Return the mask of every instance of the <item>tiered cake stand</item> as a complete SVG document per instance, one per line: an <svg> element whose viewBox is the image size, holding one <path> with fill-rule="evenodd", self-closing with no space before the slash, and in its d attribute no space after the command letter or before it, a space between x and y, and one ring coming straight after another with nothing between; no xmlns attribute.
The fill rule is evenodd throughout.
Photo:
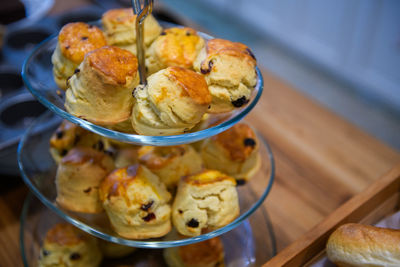
<svg viewBox="0 0 400 267"><path fill-rule="evenodd" d="M33 193L42 203L31 197L27 199L21 219L21 245L25 266L35 265L37 253L40 242L46 231L52 224L62 219L72 224L86 232L104 240L138 248L163 248L186 245L209 239L224 234L222 237L227 257L227 266L256 266L268 260L274 253L274 238L264 209L257 210L266 198L272 186L274 175L274 162L272 153L268 145L262 137L258 135L262 165L258 173L243 186L238 186L238 190L240 206L240 214L233 222L217 230L195 237L189 237L183 238L173 233L160 238L141 240L132 240L123 238L112 231L105 214L95 215L72 212L59 207L55 202L56 195L55 174L57 167L49 152L49 140L51 135L64 118L94 133L123 142L141 145L166 146L192 143L215 135L231 127L245 117L252 109L260 98L263 88L263 80L260 72L257 67L258 82L247 105L233 112L220 115L210 115L207 120L202 123L203 127L191 132L179 135L167 136L145 136L118 132L96 125L67 113L64 107L64 94L57 87L53 79L51 57L57 43L57 36L51 36L37 47L26 60L23 67L22 75L26 86L35 97L50 110L62 118L52 127L38 136L37 128L51 118L50 113L43 115L30 127L21 141L18 150L18 162L23 179ZM203 38L208 39L213 38L203 33ZM165 27L171 26L164 23L160 23ZM54 216L50 210L60 217ZM239 254L233 251L242 251Z"/></svg>

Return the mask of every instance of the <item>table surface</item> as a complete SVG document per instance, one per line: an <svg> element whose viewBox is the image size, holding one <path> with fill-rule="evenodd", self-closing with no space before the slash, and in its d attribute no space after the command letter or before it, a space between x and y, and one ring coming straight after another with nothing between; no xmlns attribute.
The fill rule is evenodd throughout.
<svg viewBox="0 0 400 267"><path fill-rule="evenodd" d="M262 207L269 213L276 236L278 252L311 229L329 214L350 198L361 191L400 161L400 154L300 93L290 86L263 69L265 88L259 103L247 118L259 131L272 147L276 162L276 175L274 184L270 193ZM19 218L24 199L28 191L19 178L0 177L0 209L2 213L0 217L0 266L22 266L19 248ZM60 4L67 1L57 1L58 5L52 10L65 10ZM84 0L69 1L75 4L69 7L79 6Z"/></svg>

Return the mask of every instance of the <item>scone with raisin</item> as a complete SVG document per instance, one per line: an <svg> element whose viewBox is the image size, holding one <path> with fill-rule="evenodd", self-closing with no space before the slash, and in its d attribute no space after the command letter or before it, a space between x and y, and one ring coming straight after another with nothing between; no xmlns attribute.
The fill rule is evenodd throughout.
<svg viewBox="0 0 400 267"><path fill-rule="evenodd" d="M133 14L133 8L121 8L119 9L112 9L104 13L102 17L102 23L103 27L107 40L110 45L114 45L127 50L131 52L136 55L136 25L135 23L136 19L136 15ZM145 18L144 23L144 44L148 47L153 42L155 38L161 34L162 28L154 17L150 14Z"/></svg>
<svg viewBox="0 0 400 267"><path fill-rule="evenodd" d="M60 163L61 159L67 154L69 150L76 146L86 147L90 147L99 150L103 149L101 138L100 136L93 133L82 128L77 125L66 120L64 120L52 135L50 139L50 151L51 155L56 162L56 163Z"/></svg>
<svg viewBox="0 0 400 267"><path fill-rule="evenodd" d="M210 39L200 52L194 63L194 69L205 76L212 98L211 109L207 112L214 113L229 112L246 104L249 100L252 92L257 82L256 65L256 59L248 47L243 44L221 39Z"/></svg>
<svg viewBox="0 0 400 267"><path fill-rule="evenodd" d="M145 86L138 86L134 92L135 102L132 113L132 125L136 132L143 135L148 135L152 136L165 135L181 134L191 129L200 121L207 110L211 101L211 96L205 80L203 76L193 71L179 67L168 67L148 77L148 84Z"/></svg>
<svg viewBox="0 0 400 267"><path fill-rule="evenodd" d="M120 236L131 239L141 239L159 237L163 236L171 230L171 223L170 219L171 209L169 203L171 196L164 185L156 175L151 172L144 166L138 164L115 170L102 181L100 188L100 198L113 228Z"/></svg>
<svg viewBox="0 0 400 267"><path fill-rule="evenodd" d="M197 34L197 33L194 29L186 27L182 28L178 27L172 27L164 30L157 38L146 52L146 65L149 75L169 66L176 66L189 69L193 69L193 63L200 51L204 46L205 43L203 38Z"/></svg>
<svg viewBox="0 0 400 267"><path fill-rule="evenodd" d="M98 246L96 239L71 225L66 223L60 223L55 225L47 232L42 246L40 251L40 255L38 265L41 267L67 266L82 267L94 267L99 266L102 259L102 254Z"/></svg>
<svg viewBox="0 0 400 267"><path fill-rule="evenodd" d="M231 128L219 134L204 140L201 147L201 155L206 168L215 169L234 177L238 182L239 184L248 181L259 169L261 164L261 160L259 152L259 141L251 127L244 123L238 123Z"/></svg>
<svg viewBox="0 0 400 267"><path fill-rule="evenodd" d="M139 84L138 67L138 62L136 56L126 50L117 47L109 46L105 46L87 54L76 72L69 81L69 86L66 92L65 108L71 114L78 117L100 125L114 125L130 119L133 104L132 91Z"/></svg>
<svg viewBox="0 0 400 267"><path fill-rule="evenodd" d="M164 258L166 262L169 267L221 267L225 266L224 261L224 249L222 241L218 236L214 238L200 242L184 246L176 247L172 247L164 249L163 254Z"/></svg>
<svg viewBox="0 0 400 267"><path fill-rule="evenodd" d="M106 45L106 39L102 32L98 27L81 22L74 23L70 23L65 25L61 30L58 37L58 42L51 59L53 64L53 73L56 84L65 91L67 87L67 81L75 72L79 64L83 61L85 54L93 50Z"/></svg>
<svg viewBox="0 0 400 267"><path fill-rule="evenodd" d="M144 146L138 150L138 156L139 162L143 164L155 174L160 177L161 181L169 188L175 188L177 185L181 177L190 175L202 171L202 161L200 155L189 145L178 145L176 146L159 147L151 146Z"/></svg>
<svg viewBox="0 0 400 267"><path fill-rule="evenodd" d="M172 215L173 223L179 233L186 236L198 236L204 231L213 230L224 226L233 221L239 214L239 205L235 179L220 172L215 170L205 170L200 173L182 178L178 186L177 192L172 209Z"/></svg>
<svg viewBox="0 0 400 267"><path fill-rule="evenodd" d="M69 151L67 155L63 158L58 166L56 177L56 182L57 196L56 200L57 204L66 209L77 212L92 213L98 213L103 211L102 203L99 198L99 187L100 183L114 168L114 163L111 157L104 153L91 148L81 147L75 147Z"/></svg>

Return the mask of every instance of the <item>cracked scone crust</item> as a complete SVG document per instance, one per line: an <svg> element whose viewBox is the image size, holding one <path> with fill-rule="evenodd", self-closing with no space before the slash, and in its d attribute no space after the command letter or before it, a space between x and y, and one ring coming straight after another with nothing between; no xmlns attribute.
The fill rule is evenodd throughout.
<svg viewBox="0 0 400 267"><path fill-rule="evenodd" d="M169 66L177 66L190 69L193 69L193 63L201 49L204 47L205 42L203 38L199 36L194 29L186 27L182 28L175 27L166 29L161 33L146 52L146 65L149 75Z"/></svg>
<svg viewBox="0 0 400 267"><path fill-rule="evenodd" d="M111 157L99 151L85 147L75 147L69 151L67 155L63 158L57 168L56 181L57 196L56 200L57 204L66 209L77 212L94 213L98 213L103 211L103 208L99 198L99 186L101 182L114 168L114 163Z"/></svg>
<svg viewBox="0 0 400 267"><path fill-rule="evenodd" d="M148 77L148 84L145 86L138 86L134 92L135 102L131 117L132 126L137 133L144 135L152 135L150 136L181 134L191 129L200 121L207 110L211 101L211 97L204 77L190 70L179 67L168 67Z"/></svg>
<svg viewBox="0 0 400 267"><path fill-rule="evenodd" d="M209 113L215 113L228 112L236 108L242 107L249 101L252 91L257 81L256 68L256 61L254 55L246 45L221 39L211 39L199 53L193 65L195 70L205 76L212 98L212 104Z"/></svg>
<svg viewBox="0 0 400 267"><path fill-rule="evenodd" d="M123 168L116 169L105 178L101 184L100 189L100 198L106 211L108 217L115 232L123 237L133 239L141 239L159 237L163 236L171 230L171 224L170 219L171 209L169 203L171 196L164 185L156 175L152 173L144 166L138 164Z"/></svg>
<svg viewBox="0 0 400 267"><path fill-rule="evenodd" d="M186 236L198 236L204 231L213 230L224 226L233 221L239 214L239 210L238 195L236 189L236 183L235 179L215 170L205 170L200 173L182 178L179 184L177 194L172 207L172 215L173 223L179 233Z"/></svg>
<svg viewBox="0 0 400 267"><path fill-rule="evenodd" d="M201 146L201 155L206 168L218 170L234 177L240 182L244 182L250 179L259 169L261 165L261 161L259 151L259 141L251 127L244 123L238 123L226 131L205 140L204 141Z"/></svg>
<svg viewBox="0 0 400 267"><path fill-rule="evenodd" d="M126 50L117 47L109 46L105 46L91 52L86 55L84 60L69 81L69 86L66 92L65 109L73 115L100 125L113 125L128 120L131 114L133 102L132 93L133 89L139 84L138 69L138 64L136 56Z"/></svg>
<svg viewBox="0 0 400 267"><path fill-rule="evenodd" d="M114 45L127 50L131 52L136 55L136 28L135 23L136 19L136 15L133 14L133 8L122 8L120 9L113 9L108 11L103 14L102 19L102 23L103 27L107 40L110 45ZM144 44L148 47L153 42L155 38L161 34L162 28L154 17L150 14L144 21Z"/></svg>
<svg viewBox="0 0 400 267"><path fill-rule="evenodd" d="M47 232L42 246L40 252L38 266L41 267L66 266L87 267L94 267L99 266L102 259L102 255L98 246L97 240L93 237L89 235L69 224L65 223L60 223L55 225Z"/></svg>
<svg viewBox="0 0 400 267"><path fill-rule="evenodd" d="M167 188L172 188L176 187L181 177L190 175L201 171L203 166L200 155L189 145L179 145L175 146L169 146L165 147L157 146L144 146L139 149L138 154L139 162L143 164L155 174L160 177L161 181L166 184Z"/></svg>
<svg viewBox="0 0 400 267"><path fill-rule="evenodd" d="M88 52L106 45L106 39L102 32L98 27L80 22L70 23L64 26L59 33L57 46L52 56L53 70L54 79L59 87L64 90L67 88L66 82L69 77L73 75L75 70L82 61L83 61L84 57Z"/></svg>

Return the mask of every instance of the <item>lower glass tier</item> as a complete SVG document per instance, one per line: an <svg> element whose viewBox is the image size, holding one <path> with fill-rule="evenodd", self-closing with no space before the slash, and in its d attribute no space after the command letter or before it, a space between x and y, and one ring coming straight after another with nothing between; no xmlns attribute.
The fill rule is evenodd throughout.
<svg viewBox="0 0 400 267"><path fill-rule="evenodd" d="M250 218L246 220L238 227L228 233L220 236L224 246L225 258L225 266L232 267L260 266L274 256L276 251L274 234L267 214L264 208L260 208ZM59 216L55 216L53 212L48 209L36 198L31 193L25 201L21 217L20 240L20 245L23 262L25 267L34 267L38 266L39 253L45 234L51 227L57 223L64 222ZM101 266L167 266L163 259L162 253L162 249L140 249L123 258L119 259L104 259Z"/></svg>
<svg viewBox="0 0 400 267"><path fill-rule="evenodd" d="M273 183L274 171L274 163L272 153L267 143L258 135L260 145L259 149L261 158L261 166L258 172L244 185L237 187L239 199L240 210L240 214L234 221L227 225L211 232L194 237L179 237L173 232L161 238L157 238L142 240L132 240L121 237L112 230L106 214L88 214L73 212L62 208L57 205L55 201L56 197L56 190L55 181L57 166L50 154L49 149L49 140L57 125L43 132L39 135L35 135L35 129L50 118L52 114L46 114L41 117L30 127L21 141L18 151L18 160L21 173L24 181L39 199L44 204L62 218L75 226L99 238L116 243L128 246L144 248L162 248L186 245L209 239L225 233L237 227L253 213L262 204L269 192Z"/></svg>

